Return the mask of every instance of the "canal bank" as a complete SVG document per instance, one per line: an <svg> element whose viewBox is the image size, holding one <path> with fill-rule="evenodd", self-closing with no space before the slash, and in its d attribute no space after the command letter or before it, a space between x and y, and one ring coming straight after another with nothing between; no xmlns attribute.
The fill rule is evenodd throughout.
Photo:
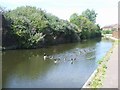
<svg viewBox="0 0 120 90"><path fill-rule="evenodd" d="M106 72L106 76L104 77L106 77L103 83L103 87L101 88L118 88L118 45L116 45L113 51L113 53L110 58L107 64L107 68L108 67ZM120 47L120 46L119 45L119 47Z"/></svg>
<svg viewBox="0 0 120 90"><path fill-rule="evenodd" d="M117 73L118 69L118 65L117 61L118 61L118 56L116 56L116 54L118 55L118 51L115 50L118 50L118 39L110 38L108 38L114 40L114 42L112 47L106 54L99 62L100 65L98 67L92 74L87 81L83 86L82 88L102 88L100 87L104 88L108 88L106 87L110 88L109 86L111 81L111 83L114 85L111 85L111 88L116 88L118 87L118 71ZM112 79L109 77L113 77L114 81L114 83L112 83ZM112 60L114 60L113 57L117 57L115 58L116 60L114 61ZM114 70L114 68L115 69L115 73ZM108 82L109 80L110 82ZM113 62L115 63L112 63ZM114 67L115 65L115 68Z"/></svg>

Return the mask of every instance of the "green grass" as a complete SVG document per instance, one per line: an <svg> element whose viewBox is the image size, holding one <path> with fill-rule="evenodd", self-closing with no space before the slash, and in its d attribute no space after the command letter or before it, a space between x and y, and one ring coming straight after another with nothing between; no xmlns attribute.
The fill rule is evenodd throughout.
<svg viewBox="0 0 120 90"><path fill-rule="evenodd" d="M120 44L120 38L118 41L118 44Z"/></svg>

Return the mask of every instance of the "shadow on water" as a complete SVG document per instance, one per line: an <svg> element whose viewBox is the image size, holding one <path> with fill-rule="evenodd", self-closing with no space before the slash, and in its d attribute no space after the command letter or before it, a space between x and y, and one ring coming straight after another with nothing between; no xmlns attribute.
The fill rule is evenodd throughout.
<svg viewBox="0 0 120 90"><path fill-rule="evenodd" d="M18 77L20 77L22 79L26 78L31 79L36 79L39 75L40 74L41 76L45 76L44 75L47 71L48 70L49 70L53 63L49 62L43 62L43 56L40 56L40 54L38 54L35 52L36 53L29 51L11 51L7 52L4 52L3 57L3 63L2 61L3 70L2 68L3 74L2 72L3 76L3 86L6 81L7 77L13 73L18 75Z"/></svg>
<svg viewBox="0 0 120 90"><path fill-rule="evenodd" d="M27 50L14 50L4 51L2 55L2 73L3 77L2 84L3 82L3 87L11 88L28 87L34 87L39 88L39 87L43 88L48 87L82 87L82 86L97 66L96 61L102 57L109 49L111 46L111 41L105 40L95 39L97 40L92 40L84 41L81 43L62 44L60 45L54 46L50 46L46 48L37 49ZM45 53L49 55L53 55L56 57L60 57L60 61L58 64L54 64L54 60L48 60L44 61L43 58L43 54ZM81 55L79 55L79 50L83 49L87 49L89 48L93 48L97 49L93 52ZM70 63L70 61L71 57L76 58L76 60L72 66ZM94 57L90 59L89 56L95 56L95 59ZM106 48L105 51L100 48ZM65 56L67 60L65 62L64 60ZM107 48L104 46L102 45L108 45ZM99 48L100 49L103 50L100 52ZM99 54L99 53L103 52L103 54ZM89 58L88 60L86 59Z"/></svg>

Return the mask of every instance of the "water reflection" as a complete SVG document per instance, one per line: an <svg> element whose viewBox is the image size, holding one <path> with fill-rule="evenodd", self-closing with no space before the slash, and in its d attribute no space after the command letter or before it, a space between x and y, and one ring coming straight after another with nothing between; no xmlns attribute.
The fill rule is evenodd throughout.
<svg viewBox="0 0 120 90"><path fill-rule="evenodd" d="M3 77L3 87L12 88L26 88L40 88L51 87L49 88L56 87L60 88L69 87L76 87L80 88L85 82L97 66L97 62L101 57L105 55L105 53L109 50L112 45L111 41L107 40L101 40L103 41L97 40L91 40L89 41L84 42L80 43L64 44L63 44L55 46L51 46L46 48L29 50L12 50L3 52ZM54 56L54 58L60 58L59 62L56 64L54 64L54 59L43 60L43 54L45 53L51 56ZM94 51L87 53L89 52L80 53L81 50L89 50L91 49ZM73 64L71 64L71 60L72 58L75 59Z"/></svg>

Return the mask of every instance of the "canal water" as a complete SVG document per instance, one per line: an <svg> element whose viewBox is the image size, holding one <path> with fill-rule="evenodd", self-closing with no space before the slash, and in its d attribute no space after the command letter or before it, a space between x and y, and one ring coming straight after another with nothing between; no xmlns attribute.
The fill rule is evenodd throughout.
<svg viewBox="0 0 120 90"><path fill-rule="evenodd" d="M12 50L4 51L2 55L2 87L5 88L81 88L93 72L96 68L98 66L98 62L106 53L112 46L112 41L104 39L100 40L101 39L96 39L94 40L90 40L78 43L63 44L54 46L50 46L45 48L38 49L24 50ZM44 53L48 54L50 58L46 60L43 60L43 57ZM56 65L54 62L56 58L57 62Z"/></svg>

